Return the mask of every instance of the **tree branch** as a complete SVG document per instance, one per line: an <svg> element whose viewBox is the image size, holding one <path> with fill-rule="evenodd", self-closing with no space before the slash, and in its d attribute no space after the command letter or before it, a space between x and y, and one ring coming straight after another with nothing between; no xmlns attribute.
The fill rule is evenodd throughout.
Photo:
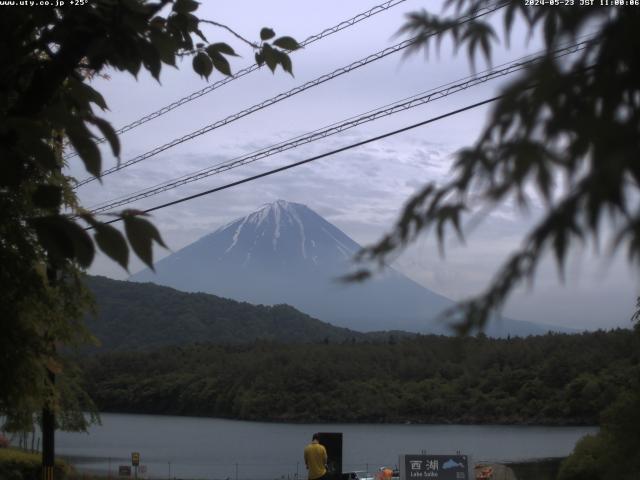
<svg viewBox="0 0 640 480"><path fill-rule="evenodd" d="M248 40L239 34L229 27L223 24L210 20L200 19L199 22L209 24L221 28L225 29L237 38L250 46L254 49L258 49L261 47L255 43Z"/></svg>

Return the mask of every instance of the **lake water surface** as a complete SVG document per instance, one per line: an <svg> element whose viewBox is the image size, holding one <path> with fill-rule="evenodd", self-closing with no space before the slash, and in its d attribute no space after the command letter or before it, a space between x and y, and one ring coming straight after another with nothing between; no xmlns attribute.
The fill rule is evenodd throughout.
<svg viewBox="0 0 640 480"><path fill-rule="evenodd" d="M141 452L141 465L146 465L149 478L230 479L294 479L297 472L301 478L307 478L301 452L314 432L343 432L343 470L374 471L383 465L397 465L399 453L417 453L450 454L458 451L471 456L473 460L515 461L568 455L581 437L597 431L597 427L476 426L450 425L308 424L289 424L250 422L205 418L144 415L102 414L102 425L92 427L88 434L57 432L57 455L69 458L80 470L117 473L118 465L130 465L131 452Z"/></svg>

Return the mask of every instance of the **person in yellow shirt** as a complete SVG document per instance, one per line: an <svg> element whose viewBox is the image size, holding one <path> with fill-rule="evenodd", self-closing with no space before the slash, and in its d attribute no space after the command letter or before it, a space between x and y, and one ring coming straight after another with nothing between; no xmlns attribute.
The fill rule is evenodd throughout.
<svg viewBox="0 0 640 480"><path fill-rule="evenodd" d="M308 470L308 480L315 480L324 479L327 473L326 464L327 466L327 453L325 447L319 443L318 435L314 434L312 437L312 442L305 447L304 452L304 458L307 470Z"/></svg>

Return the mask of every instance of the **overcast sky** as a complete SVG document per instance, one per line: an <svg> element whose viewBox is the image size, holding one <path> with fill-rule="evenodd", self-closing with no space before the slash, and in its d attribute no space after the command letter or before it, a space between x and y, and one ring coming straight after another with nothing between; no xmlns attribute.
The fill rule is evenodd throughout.
<svg viewBox="0 0 640 480"><path fill-rule="evenodd" d="M447 179L452 153L474 141L483 124L488 108L478 108L433 124L245 185L156 212L152 218L174 252L230 221L253 211L265 203L280 199L307 204L362 245L370 244L390 229L405 201L427 181ZM151 158L79 189L80 201L88 207L227 160L470 75L467 54L453 55L445 42L440 55L404 57L397 53ZM408 0L397 7L311 45L292 55L295 78L279 70L274 76L265 68L227 85L156 120L121 136L123 161L380 50L402 40L394 37L407 12L422 8L438 13L440 2ZM638 278L621 254L614 260L595 256L590 248L571 253L565 284L560 281L552 261L545 262L532 288L523 289L509 301L505 313L514 318L586 329L628 326L638 290ZM399 269L428 288L457 300L480 292L541 212L534 209L526 216L507 204L489 217L482 226L471 233L465 246L450 242L445 258L441 258L432 239L422 238L395 262ZM291 35L300 41L379 3L375 1L232 1L203 2L198 16L225 23L254 40L262 26L271 26L278 35ZM496 95L506 77L279 155L153 197L127 207L147 208L408 125ZM93 81L111 108L106 116L117 128L207 85L192 70L188 59L179 69L163 69L160 84L142 72L137 80L126 74L110 72L111 79ZM511 48L496 47L493 65L514 60L540 47L535 38L527 44L523 30L516 28ZM252 63L253 52L220 29L204 28L210 41L228 41L243 55L232 62L234 71ZM124 280L129 275L114 263L99 256L90 272ZM71 162L71 172L79 178L87 177L76 161ZM105 168L115 165L115 159L104 149ZM141 268L140 262L132 262L131 273ZM157 259L171 252L156 250ZM209 83L222 78L213 74Z"/></svg>

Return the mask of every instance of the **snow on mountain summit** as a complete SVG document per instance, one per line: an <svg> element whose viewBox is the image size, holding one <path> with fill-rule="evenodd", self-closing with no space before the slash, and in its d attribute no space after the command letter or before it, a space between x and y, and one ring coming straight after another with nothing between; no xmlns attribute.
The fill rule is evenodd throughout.
<svg viewBox="0 0 640 480"><path fill-rule="evenodd" d="M338 253L340 259L347 261L360 249L359 245L305 205L281 200L277 200L242 218L234 220L203 239L209 241L215 237L228 238L228 244L221 255L244 256L242 263L245 267L251 262L267 254L270 264L274 256L282 261L296 257L300 260L317 265L320 261L335 263L334 253Z"/></svg>

